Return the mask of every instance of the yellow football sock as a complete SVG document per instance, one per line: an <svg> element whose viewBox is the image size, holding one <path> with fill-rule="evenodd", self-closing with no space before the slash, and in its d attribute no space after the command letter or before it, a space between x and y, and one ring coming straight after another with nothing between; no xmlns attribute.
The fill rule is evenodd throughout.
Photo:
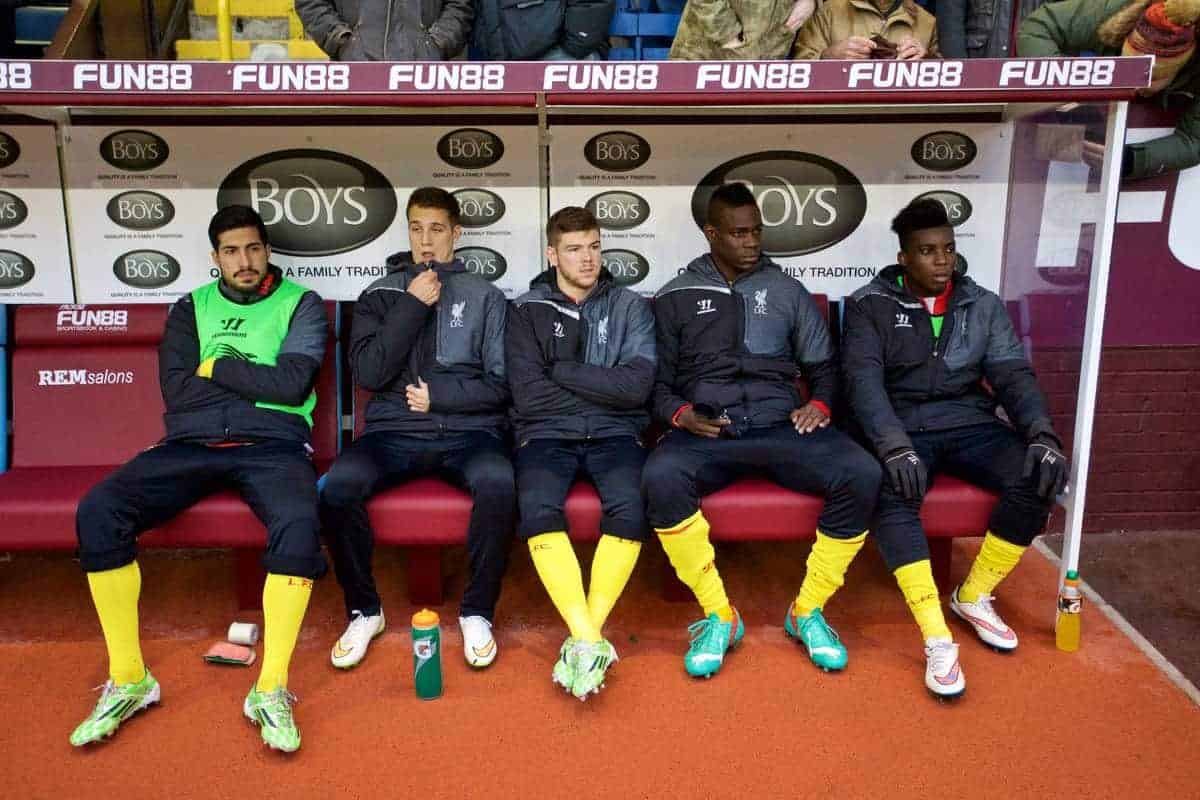
<svg viewBox="0 0 1200 800"><path fill-rule="evenodd" d="M706 616L717 613L723 621L730 621L735 617L715 563L715 551L709 540L710 527L700 510L673 527L656 530L663 547L680 580L693 591Z"/></svg>
<svg viewBox="0 0 1200 800"><path fill-rule="evenodd" d="M288 687L288 668L312 591L313 581L306 578L268 573L263 590L264 637L263 661L256 688L260 693Z"/></svg>
<svg viewBox="0 0 1200 800"><path fill-rule="evenodd" d="M141 585L141 577L139 565L135 561L120 568L87 573L90 591L100 621L108 652L110 678L118 685L138 682L145 676L146 670L140 649L138 607Z"/></svg>
<svg viewBox="0 0 1200 800"><path fill-rule="evenodd" d="M814 609L823 608L832 595L844 584L844 578L849 566L865 542L867 531L848 539L833 538L817 530L814 544L807 560L806 573L794 605L794 613L801 616L809 615Z"/></svg>
<svg viewBox="0 0 1200 800"><path fill-rule="evenodd" d="M632 573L641 549L640 542L609 535L602 535L593 556L587 602L589 615L597 631L601 631L615 603L623 591Z"/></svg>
<svg viewBox="0 0 1200 800"><path fill-rule="evenodd" d="M1026 548L1001 539L989 531L967 577L958 590L959 601L974 603L984 594L991 595L996 587L1016 566Z"/></svg>
<svg viewBox="0 0 1200 800"><path fill-rule="evenodd" d="M952 639L941 608L939 594L932 575L931 562L927 559L922 561L911 563L898 568L894 573L900 588L920 629L924 639L937 638Z"/></svg>
<svg viewBox="0 0 1200 800"><path fill-rule="evenodd" d="M594 642L600 641L601 636L589 613L587 600L584 591L581 569L567 534L561 531L542 534L529 538L528 545L538 575L554 605L567 625L572 637L585 641Z"/></svg>

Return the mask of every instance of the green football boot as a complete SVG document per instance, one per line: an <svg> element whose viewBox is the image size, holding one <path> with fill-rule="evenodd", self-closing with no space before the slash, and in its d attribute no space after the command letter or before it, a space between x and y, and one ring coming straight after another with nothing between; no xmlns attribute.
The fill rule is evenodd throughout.
<svg viewBox="0 0 1200 800"><path fill-rule="evenodd" d="M267 692L260 692L253 687L244 701L243 712L250 721L260 727L263 741L272 748L291 753L299 749L301 742L301 737L293 717L292 706L298 698L283 687Z"/></svg>
<svg viewBox="0 0 1200 800"><path fill-rule="evenodd" d="M110 678L103 686L101 696L92 712L70 735L71 745L79 746L98 741L113 734L123 722L139 711L159 701L161 696L160 685L148 670L140 681L117 686Z"/></svg>
<svg viewBox="0 0 1200 800"><path fill-rule="evenodd" d="M705 619L693 623L688 629L691 636L691 643L684 659L687 672L690 676L709 678L721 668L726 652L742 640L744 633L744 624L739 613L734 609L734 619L730 622L723 622L715 611Z"/></svg>
<svg viewBox="0 0 1200 800"><path fill-rule="evenodd" d="M785 618L784 628L787 635L806 647L810 660L818 667L826 671L838 671L844 669L848 660L848 653L835 631L824 619L820 609L815 609L807 616L796 616L794 606L790 606Z"/></svg>
<svg viewBox="0 0 1200 800"><path fill-rule="evenodd" d="M605 639L599 642L577 642L576 647L575 660L576 668L575 677L571 687L572 694L583 702L589 694L598 693L603 688L607 669L619 659L612 644Z"/></svg>
<svg viewBox="0 0 1200 800"><path fill-rule="evenodd" d="M559 657L553 668L552 675L552 681L562 687L565 691L570 692L575 679L576 668L574 650L577 641L569 635L561 646Z"/></svg>

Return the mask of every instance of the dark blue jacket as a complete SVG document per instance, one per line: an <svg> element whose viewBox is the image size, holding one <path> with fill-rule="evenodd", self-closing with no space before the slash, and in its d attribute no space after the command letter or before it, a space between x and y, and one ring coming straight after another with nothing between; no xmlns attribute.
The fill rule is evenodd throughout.
<svg viewBox="0 0 1200 800"><path fill-rule="evenodd" d="M812 398L834 408L837 376L827 322L805 287L764 256L756 267L728 284L707 254L691 262L683 273L658 290L655 303L658 353L658 367L653 396L654 414L668 423L685 403L703 404L728 414L736 430L774 425L789 421L791 411L802 404L795 378L800 374L807 380Z"/></svg>
<svg viewBox="0 0 1200 800"><path fill-rule="evenodd" d="M536 438L591 439L615 436L638 436L650 420L645 406L654 378L655 361L654 320L648 300L630 290L617 286L606 269L590 294L578 305L558 290L553 269L544 272L532 281L530 291L515 300L509 312L505 351L513 397L512 415L519 445Z"/></svg>

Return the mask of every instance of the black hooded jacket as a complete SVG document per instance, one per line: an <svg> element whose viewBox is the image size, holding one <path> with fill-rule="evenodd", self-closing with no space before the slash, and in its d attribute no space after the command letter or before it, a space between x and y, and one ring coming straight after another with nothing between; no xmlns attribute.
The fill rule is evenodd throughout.
<svg viewBox="0 0 1200 800"><path fill-rule="evenodd" d="M846 300L842 352L844 383L853 414L880 458L912 446L908 432L943 430L997 420L996 405L1002 406L1016 429L1029 441L1043 434L1054 436L1045 401L1001 298L964 275L956 274L939 338L934 338L929 314L923 302L897 283L902 269L895 264L881 271L873 280ZM994 395L982 386L985 379Z"/></svg>
<svg viewBox="0 0 1200 800"><path fill-rule="evenodd" d="M373 394L366 408L366 431L396 431L413 435L434 436L449 433L483 430L502 436L506 428L506 411L511 397L505 377L503 346L507 302L502 292L483 278L467 271L462 261L414 265L408 252L392 255L387 262L389 274L371 284L361 293L355 308L349 354L356 383ZM406 291L408 285L420 272L433 268L442 284L439 300L431 308ZM430 411L426 413L410 411L406 397L406 385L415 384L422 378L429 387Z"/></svg>

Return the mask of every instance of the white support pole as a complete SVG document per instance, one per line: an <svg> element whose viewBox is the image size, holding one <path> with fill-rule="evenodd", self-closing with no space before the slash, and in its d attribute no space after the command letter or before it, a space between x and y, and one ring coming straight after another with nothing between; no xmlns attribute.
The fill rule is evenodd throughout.
<svg viewBox="0 0 1200 800"><path fill-rule="evenodd" d="M1093 249L1079 389L1078 393L1069 491L1065 498L1066 524L1063 554L1059 574L1060 588L1067 570L1077 570L1078 565L1099 375L1112 244L1115 226L1121 167L1121 157L1125 137L1127 102L1110 103L1107 123L1105 156L1101 175L1102 212L1096 227Z"/></svg>

